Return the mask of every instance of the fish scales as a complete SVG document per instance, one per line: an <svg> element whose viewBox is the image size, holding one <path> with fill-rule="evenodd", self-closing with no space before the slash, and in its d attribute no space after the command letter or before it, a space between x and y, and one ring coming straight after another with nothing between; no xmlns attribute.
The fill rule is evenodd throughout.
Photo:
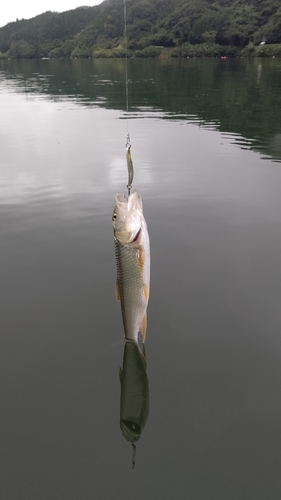
<svg viewBox="0 0 281 500"><path fill-rule="evenodd" d="M136 323L138 314L144 307L143 293L142 292L144 284L141 274L139 259L139 250L136 248L127 246L122 244L115 238L115 247L117 266L117 280L120 298L123 323L126 338L132 338L132 332L134 332L134 337L138 332L135 330L139 327Z"/></svg>

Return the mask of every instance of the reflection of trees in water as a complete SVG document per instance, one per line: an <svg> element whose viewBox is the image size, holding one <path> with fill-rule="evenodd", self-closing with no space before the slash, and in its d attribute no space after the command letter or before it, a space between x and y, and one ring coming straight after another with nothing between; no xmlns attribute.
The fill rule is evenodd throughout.
<svg viewBox="0 0 281 500"><path fill-rule="evenodd" d="M281 159L281 133L280 133L278 134L277 134L273 137L270 146L271 144L271 150L274 156Z"/></svg>
<svg viewBox="0 0 281 500"><path fill-rule="evenodd" d="M128 60L129 72L130 111L140 117L146 116L149 109L153 116L158 113L161 117L199 122L201 126L210 126L214 129L241 136L247 140L248 147L281 160L280 148L276 146L275 138L281 131L281 121L280 63L276 60L215 60L211 59L175 60ZM111 109L126 111L125 80L125 61L121 59L113 60L89 60L3 61L4 77L8 79L13 78L19 89L25 87L25 91L40 93L51 99L70 99L82 105L94 105Z"/></svg>

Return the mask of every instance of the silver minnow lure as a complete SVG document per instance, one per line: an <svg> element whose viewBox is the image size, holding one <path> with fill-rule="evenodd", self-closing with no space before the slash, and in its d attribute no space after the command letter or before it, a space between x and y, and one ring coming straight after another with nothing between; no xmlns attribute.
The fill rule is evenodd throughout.
<svg viewBox="0 0 281 500"><path fill-rule="evenodd" d="M150 287L150 252L149 237L146 222L143 213L143 209L141 197L138 191L134 190L127 200L123 194L117 194L115 198L115 206L112 217L117 268L116 298L120 300L125 337L130 340L138 342L139 331L142 335L142 340L144 343L146 337L147 319L147 309Z"/></svg>
<svg viewBox="0 0 281 500"><path fill-rule="evenodd" d="M132 158L130 150L131 146L129 145L127 145L126 151L126 155L128 174L128 189L130 189L132 185L134 176L134 171Z"/></svg>

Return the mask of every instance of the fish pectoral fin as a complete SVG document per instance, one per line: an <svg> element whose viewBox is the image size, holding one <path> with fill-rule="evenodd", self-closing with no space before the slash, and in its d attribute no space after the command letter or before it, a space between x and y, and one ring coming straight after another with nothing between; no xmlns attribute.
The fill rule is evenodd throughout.
<svg viewBox="0 0 281 500"><path fill-rule="evenodd" d="M122 380L123 372L120 366L119 371L119 378L121 384L122 382Z"/></svg>
<svg viewBox="0 0 281 500"><path fill-rule="evenodd" d="M142 335L142 342L144 343L146 338L147 322L147 312L145 311L140 327L140 332Z"/></svg>
<svg viewBox="0 0 281 500"><path fill-rule="evenodd" d="M120 300L120 295L118 281L116 281L115 292L116 298L119 302Z"/></svg>

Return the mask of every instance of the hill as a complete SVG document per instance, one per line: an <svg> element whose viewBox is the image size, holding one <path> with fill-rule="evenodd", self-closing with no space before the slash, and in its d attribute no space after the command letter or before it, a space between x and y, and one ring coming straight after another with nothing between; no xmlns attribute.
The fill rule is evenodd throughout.
<svg viewBox="0 0 281 500"><path fill-rule="evenodd" d="M140 57L151 57L164 54L176 57L239 55L281 55L281 20L281 9L280 0L127 0L127 18L128 54ZM125 53L124 32L124 0L106 0L96 7L82 7L62 13L47 12L31 19L14 22L0 28L0 50L2 57L17 58L64 57L123 57ZM260 46L261 41L266 43Z"/></svg>

